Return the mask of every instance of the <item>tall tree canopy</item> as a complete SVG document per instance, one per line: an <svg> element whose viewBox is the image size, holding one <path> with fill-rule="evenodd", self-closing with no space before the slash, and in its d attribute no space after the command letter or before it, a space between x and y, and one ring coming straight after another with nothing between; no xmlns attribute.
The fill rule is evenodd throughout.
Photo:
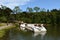
<svg viewBox="0 0 60 40"><path fill-rule="evenodd" d="M39 12L40 8L38 7L34 7L34 10L37 12Z"/></svg>
<svg viewBox="0 0 60 40"><path fill-rule="evenodd" d="M31 13L32 11L33 13L33 9L29 7L28 6L26 10Z"/></svg>

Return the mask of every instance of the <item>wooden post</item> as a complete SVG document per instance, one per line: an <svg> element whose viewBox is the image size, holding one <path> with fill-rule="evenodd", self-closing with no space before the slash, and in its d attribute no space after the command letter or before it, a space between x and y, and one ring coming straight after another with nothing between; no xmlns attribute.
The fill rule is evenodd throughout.
<svg viewBox="0 0 60 40"><path fill-rule="evenodd" d="M20 29L21 22L19 20L19 27Z"/></svg>

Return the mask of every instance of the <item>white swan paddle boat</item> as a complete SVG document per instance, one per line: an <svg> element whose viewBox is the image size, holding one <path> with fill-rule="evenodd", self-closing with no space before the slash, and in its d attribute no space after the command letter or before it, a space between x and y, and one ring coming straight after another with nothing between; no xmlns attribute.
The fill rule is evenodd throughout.
<svg viewBox="0 0 60 40"><path fill-rule="evenodd" d="M20 24L20 28L21 30L26 31L30 30L30 31L33 31L33 32L46 32L47 31L46 28L43 26L43 24L40 24L40 25L37 24L36 26L35 24L27 24L27 23L22 23ZM26 29L28 29L26 30ZM37 25L38 25L38 26Z"/></svg>
<svg viewBox="0 0 60 40"><path fill-rule="evenodd" d="M34 32L46 32L47 31L45 27L44 27L42 23L41 26L34 26L33 30L34 28Z"/></svg>

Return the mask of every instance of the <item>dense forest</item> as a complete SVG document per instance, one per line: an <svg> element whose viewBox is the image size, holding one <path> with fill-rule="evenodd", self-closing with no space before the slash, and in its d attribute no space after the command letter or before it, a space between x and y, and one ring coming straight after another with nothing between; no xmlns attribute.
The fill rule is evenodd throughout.
<svg viewBox="0 0 60 40"><path fill-rule="evenodd" d="M48 8L47 10L44 8L35 7L33 8L28 7L27 6L26 11L22 11L19 7L20 6L16 6L13 10L8 7L1 5L0 12L0 22L9 22L22 21L29 23L39 23L52 24L60 24L60 10L59 9L55 9L49 10Z"/></svg>

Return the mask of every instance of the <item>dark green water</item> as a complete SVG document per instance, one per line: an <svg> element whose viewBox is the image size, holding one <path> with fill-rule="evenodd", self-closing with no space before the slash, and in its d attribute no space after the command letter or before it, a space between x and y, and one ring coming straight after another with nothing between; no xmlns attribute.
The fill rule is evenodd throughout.
<svg viewBox="0 0 60 40"><path fill-rule="evenodd" d="M20 31L15 28L11 29L7 31L5 36L1 38L0 39L1 40L60 40L60 27L58 26L54 26L50 25L46 27L47 31L46 33L42 32L44 33L36 33L28 32L24 32Z"/></svg>

